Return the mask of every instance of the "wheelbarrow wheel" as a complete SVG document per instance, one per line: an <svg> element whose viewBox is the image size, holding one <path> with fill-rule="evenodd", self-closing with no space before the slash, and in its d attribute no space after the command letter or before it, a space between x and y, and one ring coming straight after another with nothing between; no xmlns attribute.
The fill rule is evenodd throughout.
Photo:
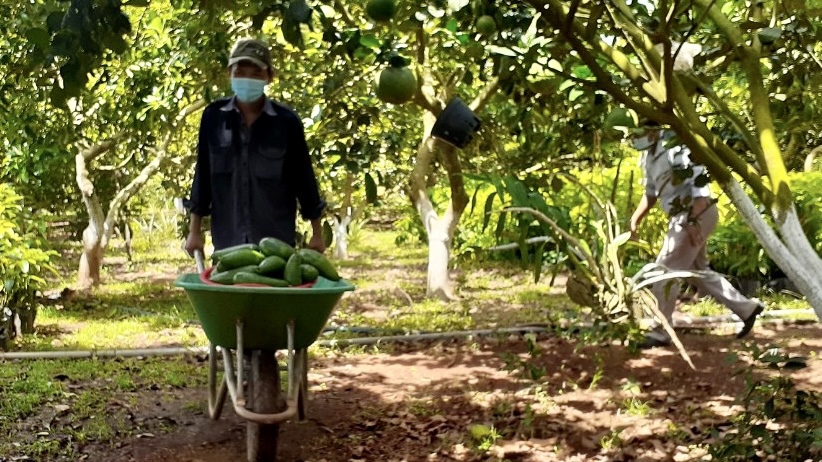
<svg viewBox="0 0 822 462"><path fill-rule="evenodd" d="M256 413L269 414L279 413L285 409L286 404L281 392L279 368L275 351L268 351L254 350L251 355L251 369L248 383L247 406ZM265 425L247 421L247 454L249 462L272 462L276 461L279 431L279 425Z"/></svg>

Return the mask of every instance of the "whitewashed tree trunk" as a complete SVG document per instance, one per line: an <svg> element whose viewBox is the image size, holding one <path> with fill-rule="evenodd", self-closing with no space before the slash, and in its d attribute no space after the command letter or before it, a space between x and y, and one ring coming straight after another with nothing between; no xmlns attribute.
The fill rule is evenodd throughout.
<svg viewBox="0 0 822 462"><path fill-rule="evenodd" d="M105 229L107 221L99 199L95 192L94 186L89 177L88 166L89 162L112 148L115 144L115 140L108 140L95 146L84 149L75 156L76 170L76 180L84 203L89 216L89 222L82 235L83 247L78 270L77 287L82 290L87 289L100 283L100 273L104 251L103 242L108 240L105 236L111 234L112 229Z"/></svg>
<svg viewBox="0 0 822 462"><path fill-rule="evenodd" d="M346 215L341 218L334 216L334 224L333 229L335 246L334 249L334 258L338 260L348 260L348 227L352 219L351 208L349 207L346 211Z"/></svg>
<svg viewBox="0 0 822 462"><path fill-rule="evenodd" d="M786 211L782 220L775 220L782 239L765 221L750 198L736 180L721 185L743 218L750 227L767 253L797 287L814 309L818 318L822 320L822 260L810 245L807 237L802 230L794 206Z"/></svg>
<svg viewBox="0 0 822 462"><path fill-rule="evenodd" d="M100 274L104 252L102 247L100 238L101 234L97 225L90 223L83 232L83 251L81 255L78 272L77 287L82 290L87 289L100 283Z"/></svg>
<svg viewBox="0 0 822 462"><path fill-rule="evenodd" d="M98 196L94 192L93 185L89 179L84 153L78 154L76 159L78 184L89 215L89 224L83 233L83 252L78 270L78 279L77 284L80 289L86 289L97 285L101 282L100 275L103 258L114 231L114 226L121 211L128 200L144 185L159 168L164 157L166 150L161 150L157 155L128 185L117 193L110 203L108 212L105 216Z"/></svg>
<svg viewBox="0 0 822 462"><path fill-rule="evenodd" d="M422 139L417 150L414 167L410 177L408 192L411 200L418 212L428 237L429 253L427 285L426 296L449 300L456 299L448 271L450 259L451 244L462 214L470 201L466 193L461 163L456 148L442 141L435 140L430 134L437 117L454 95L456 82L461 80L459 73L453 74L446 84L438 83L427 63L428 58L426 46L421 48L417 58L421 72L419 89L414 101L424 109ZM436 174L433 165L435 159L441 164L445 171L450 189L450 201L442 217L439 216L427 194L428 183ZM475 113L485 106L500 86L499 78L494 78L488 82L472 102L467 106Z"/></svg>
<svg viewBox="0 0 822 462"><path fill-rule="evenodd" d="M456 298L449 274L449 269L451 237L448 232L448 229L451 225L446 218L431 220L427 225L429 251L428 256L427 289L426 296L442 299L452 300Z"/></svg>
<svg viewBox="0 0 822 462"><path fill-rule="evenodd" d="M459 163L454 153L455 149L427 136L421 143L418 149L415 167L411 177L411 198L427 233L429 251L426 296L448 301L457 299L449 276L450 246L460 217L468 202L459 168ZM439 216L427 194L427 181L433 161L437 154L448 172L450 181L452 198L443 216ZM425 129L428 134L434 120L434 116L429 113L425 119Z"/></svg>
<svg viewBox="0 0 822 462"><path fill-rule="evenodd" d="M450 247L456 225L454 214L450 205L447 213L443 217L439 217L425 191L417 191L415 204L426 231L428 242L428 256L426 296L448 301L456 299L453 286L449 276Z"/></svg>

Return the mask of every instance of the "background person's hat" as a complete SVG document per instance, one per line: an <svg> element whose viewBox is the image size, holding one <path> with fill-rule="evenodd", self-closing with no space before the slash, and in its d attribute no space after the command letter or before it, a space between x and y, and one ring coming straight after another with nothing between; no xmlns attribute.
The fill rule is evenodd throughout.
<svg viewBox="0 0 822 462"><path fill-rule="evenodd" d="M649 128L653 129L658 128L660 127L660 123L652 119L648 118L643 118L638 126L643 128L645 129Z"/></svg>
<svg viewBox="0 0 822 462"><path fill-rule="evenodd" d="M230 54L228 65L229 67L241 61L250 61L264 69L272 67L272 61L270 49L264 42L253 39L240 39L235 44Z"/></svg>

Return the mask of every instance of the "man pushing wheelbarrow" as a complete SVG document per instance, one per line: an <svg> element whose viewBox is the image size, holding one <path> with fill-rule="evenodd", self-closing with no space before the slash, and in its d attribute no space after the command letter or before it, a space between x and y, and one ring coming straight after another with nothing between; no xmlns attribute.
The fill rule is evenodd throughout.
<svg viewBox="0 0 822 462"><path fill-rule="evenodd" d="M191 195L186 205L190 212L190 227L183 249L197 260L199 274L183 274L175 284L185 289L199 317L210 343L209 415L218 419L227 391L231 396L235 411L247 421L248 461L275 461L280 424L296 415L304 419L307 365L307 347L317 339L334 307L345 291L354 290L353 286L329 269L321 254L325 250L320 219L326 204L321 198L300 119L291 109L266 97L265 88L273 79L272 59L268 46L259 40L241 39L234 45L227 64L233 96L212 102L204 110L200 124L196 164ZM278 242L295 254L297 206L303 218L311 221L313 234L300 258L295 257L297 269L283 268L285 279L305 279L299 265L303 259L314 259L316 268L326 267L309 285L264 283L275 279L261 276L263 261L225 271L238 271L227 284L214 283L210 273L221 269L216 265L206 272L202 257L204 245L202 218L210 215L212 240L216 253L244 246L249 255L237 254L234 260L268 257L264 243ZM288 352L288 386L286 399L281 396L280 374L275 352L283 348ZM224 372L221 382L217 385L217 361L218 347L222 353ZM244 378L244 361L250 360L250 377ZM239 273L246 274L246 279L237 279ZM264 282L260 284L245 284L241 282Z"/></svg>

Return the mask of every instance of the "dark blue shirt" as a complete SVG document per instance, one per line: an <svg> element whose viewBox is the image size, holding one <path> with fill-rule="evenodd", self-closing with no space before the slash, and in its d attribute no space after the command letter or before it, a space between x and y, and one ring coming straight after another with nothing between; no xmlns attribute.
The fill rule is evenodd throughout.
<svg viewBox="0 0 822 462"><path fill-rule="evenodd" d="M264 237L275 237L294 245L298 202L302 217L307 220L320 218L326 203L321 199L306 142L302 123L296 114L287 107L267 99L262 112L249 129L242 121L242 117L232 97L213 102L204 110L200 125L197 158L193 184L188 205L191 212L203 216L211 216L212 243L216 249L244 243L255 243Z"/></svg>

